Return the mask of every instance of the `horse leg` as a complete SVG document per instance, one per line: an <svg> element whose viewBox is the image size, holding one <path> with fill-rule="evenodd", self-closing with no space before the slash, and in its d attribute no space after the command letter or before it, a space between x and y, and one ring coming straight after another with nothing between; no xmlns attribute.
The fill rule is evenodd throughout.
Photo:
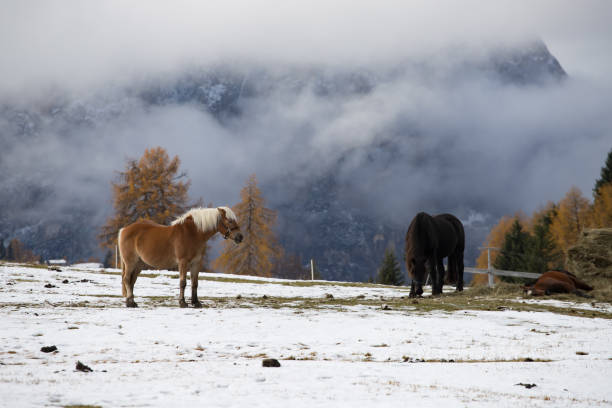
<svg viewBox="0 0 612 408"><path fill-rule="evenodd" d="M415 282L414 278L411 283L411 288L409 294L409 298L412 298L421 297L421 296L423 292L422 285L420 284L415 283Z"/></svg>
<svg viewBox="0 0 612 408"><path fill-rule="evenodd" d="M136 279L132 276L137 274L136 267L136 263L127 261L124 261L122 267L122 279L123 291L125 292L124 296L126 297L126 307L134 308L138 306L137 305L134 300L134 295L133 290L135 281Z"/></svg>
<svg viewBox="0 0 612 408"><path fill-rule="evenodd" d="M432 296L439 295L439 280L438 259L436 253L434 252L433 256L428 260L430 267L431 284L432 290Z"/></svg>
<svg viewBox="0 0 612 408"><path fill-rule="evenodd" d="M409 298L413 298L416 297L415 288L415 283L413 279L411 282L411 286L409 294Z"/></svg>
<svg viewBox="0 0 612 408"><path fill-rule="evenodd" d="M191 302L194 308L201 308L202 306L201 302L198 299L197 291L198 285L199 266L200 262L194 262L191 266L190 272L191 284L191 292L192 290Z"/></svg>
<svg viewBox="0 0 612 408"><path fill-rule="evenodd" d="M125 283L126 269L126 264L121 259L122 278L122 295L123 297L127 297L127 287Z"/></svg>
<svg viewBox="0 0 612 408"><path fill-rule="evenodd" d="M463 251L458 251L456 255L455 264L455 268L457 280L456 287L456 291L463 291L464 282L463 277L464 279L464 270Z"/></svg>
<svg viewBox="0 0 612 408"><path fill-rule="evenodd" d="M437 268L437 292L438 294L442 294L445 274L444 266L442 257L441 257L437 259L437 264L436 262Z"/></svg>
<svg viewBox="0 0 612 408"><path fill-rule="evenodd" d="M143 264L140 260L136 265L131 275L130 286L132 292L132 294L134 289L135 283L140 273L143 268Z"/></svg>
<svg viewBox="0 0 612 408"><path fill-rule="evenodd" d="M188 268L188 264L184 261L180 261L182 262L179 262L179 278L180 282L179 305L182 309L187 307L187 303L185 302L184 293L186 285L186 276Z"/></svg>

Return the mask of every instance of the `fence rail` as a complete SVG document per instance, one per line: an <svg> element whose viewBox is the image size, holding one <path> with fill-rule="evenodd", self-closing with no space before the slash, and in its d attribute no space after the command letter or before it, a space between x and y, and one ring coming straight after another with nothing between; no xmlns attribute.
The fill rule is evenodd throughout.
<svg viewBox="0 0 612 408"><path fill-rule="evenodd" d="M498 250L501 248L493 247L479 247L479 249L487 249L487 262L488 266L487 269L483 269L470 267L465 267L464 272L475 274L488 274L488 283L489 287L494 287L494 276L505 276L514 277L536 279L542 275L538 273L513 271L501 270L493 268L491 260L490 250Z"/></svg>
<svg viewBox="0 0 612 408"><path fill-rule="evenodd" d="M477 274L491 274L495 276L505 276L514 277L536 279L542 275L538 273L527 272L511 271L495 269L484 269L469 267L464 267L464 272L468 273Z"/></svg>

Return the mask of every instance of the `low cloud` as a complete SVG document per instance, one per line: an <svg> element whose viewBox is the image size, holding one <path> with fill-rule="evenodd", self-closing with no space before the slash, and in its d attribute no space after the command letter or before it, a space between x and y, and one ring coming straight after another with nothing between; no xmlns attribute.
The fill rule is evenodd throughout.
<svg viewBox="0 0 612 408"><path fill-rule="evenodd" d="M198 2L167 3L71 2L35 4L26 1L10 4L0 16L0 38L0 52L8 63L0 64L0 136L4 149L0 156L0 169L3 175L1 199L14 202L13 214L45 220L76 206L92 209L94 221L101 222L110 211L110 181L129 158L138 158L148 146L161 146L180 158L192 182L191 195L219 205L234 205L249 174L256 173L273 205L291 200L291 189L332 170L346 186L342 192L352 205L403 225L418 210L454 212L474 222L521 210L530 212L550 200L559 200L573 184L588 195L610 148L612 89L600 74L611 64L605 57L587 58L608 33L601 20L610 8L610 2L593 2L577 11L572 2L542 2L528 7L510 2L412 3L326 2L311 4L269 0L254 8L253 2L231 1L219 6ZM468 65L482 62L493 46L519 47L535 35L542 36L570 76L563 82L523 86L505 83ZM171 85L223 65L242 79L237 114L219 115L193 99L183 102L178 98L152 103L141 96L146 89L168 90ZM35 201L19 205L19 187L33 185L44 188ZM569 19L585 30L576 37L573 33Z"/></svg>

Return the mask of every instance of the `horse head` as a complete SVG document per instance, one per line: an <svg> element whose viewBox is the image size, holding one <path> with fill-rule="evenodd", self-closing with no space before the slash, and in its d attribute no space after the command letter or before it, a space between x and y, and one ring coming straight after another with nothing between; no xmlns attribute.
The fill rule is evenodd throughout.
<svg viewBox="0 0 612 408"><path fill-rule="evenodd" d="M233 239L235 243L239 243L243 241L243 236L240 230L237 220L235 216L232 211L226 208L220 207L216 209L219 211L220 217L218 227L219 232L223 235L224 239Z"/></svg>
<svg viewBox="0 0 612 408"><path fill-rule="evenodd" d="M425 285L425 281L427 277L428 272L426 266L427 258L423 256L417 256L413 254L409 254L406 259L407 271L412 280L418 285L421 286Z"/></svg>

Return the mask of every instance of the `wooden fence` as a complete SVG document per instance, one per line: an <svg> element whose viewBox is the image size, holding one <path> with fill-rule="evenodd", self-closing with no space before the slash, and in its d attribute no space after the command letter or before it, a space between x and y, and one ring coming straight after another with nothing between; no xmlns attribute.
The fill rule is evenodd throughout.
<svg viewBox="0 0 612 408"><path fill-rule="evenodd" d="M494 276L505 276L514 277L536 279L542 275L538 273L525 272L513 271L501 270L492 268L490 269L482 269L470 267L464 267L464 273L481 274L488 274L488 279L489 287L494 287Z"/></svg>
<svg viewBox="0 0 612 408"><path fill-rule="evenodd" d="M503 276L536 279L542 275L538 273L513 271L501 270L493 268L491 263L490 252L492 250L499 250L499 248L493 247L482 247L478 249L487 249L488 266L487 269L483 269L470 267L464 267L464 273L481 274L487 274L489 287L494 287L494 276Z"/></svg>

